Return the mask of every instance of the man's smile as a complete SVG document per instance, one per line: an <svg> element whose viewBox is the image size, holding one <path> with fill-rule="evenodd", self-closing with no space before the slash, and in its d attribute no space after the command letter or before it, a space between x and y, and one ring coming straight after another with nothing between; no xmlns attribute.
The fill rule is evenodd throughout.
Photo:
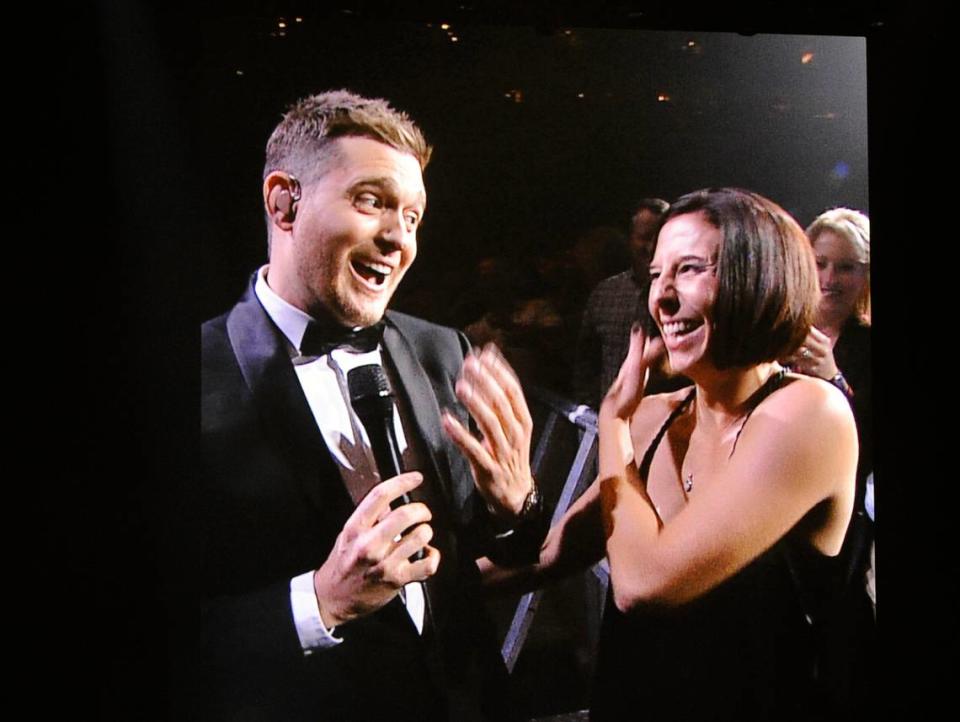
<svg viewBox="0 0 960 722"><path fill-rule="evenodd" d="M385 286L387 278L393 273L394 267L378 261L369 260L351 259L350 264L351 270L363 283L366 286L376 290L380 290Z"/></svg>

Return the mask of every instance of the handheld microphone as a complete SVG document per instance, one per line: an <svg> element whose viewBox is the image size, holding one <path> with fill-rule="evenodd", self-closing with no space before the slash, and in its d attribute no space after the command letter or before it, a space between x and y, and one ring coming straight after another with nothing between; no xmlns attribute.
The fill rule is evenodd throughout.
<svg viewBox="0 0 960 722"><path fill-rule="evenodd" d="M404 472L401 455L393 423L395 403L393 393L383 368L378 364L368 364L351 369L347 375L347 381L351 405L367 432L378 471L382 481ZM411 502L409 494L405 493L390 504L392 509ZM417 560L423 559L423 549L416 552L413 558Z"/></svg>

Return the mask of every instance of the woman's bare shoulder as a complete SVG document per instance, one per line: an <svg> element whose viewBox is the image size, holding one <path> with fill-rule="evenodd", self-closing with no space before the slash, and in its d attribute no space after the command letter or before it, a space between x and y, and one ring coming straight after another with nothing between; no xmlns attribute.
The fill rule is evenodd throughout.
<svg viewBox="0 0 960 722"><path fill-rule="evenodd" d="M788 374L783 385L760 403L748 417L742 427L737 448L740 459L749 458L752 465L759 463L753 453L765 458L794 459L793 463L800 463L799 459L806 458L817 466L829 467L827 457L834 454L844 458L852 454L855 460L857 445L856 427L849 402L838 388L824 380L803 375Z"/></svg>
<svg viewBox="0 0 960 722"><path fill-rule="evenodd" d="M824 553L835 554L839 547L853 498L858 450L857 433L850 405L841 391L827 381L811 377L788 374L784 384L760 403L743 424L736 449L726 470L728 491L742 482L749 494L764 493L773 495L764 497L769 508L776 508L782 501L800 505L806 513L820 502L831 499L830 539L816 542Z"/></svg>
<svg viewBox="0 0 960 722"><path fill-rule="evenodd" d="M828 422L832 419L840 423L852 423L853 419L849 404L843 393L834 385L821 379L801 374L787 373L782 388L769 396L758 406L754 415L762 416L767 415L796 423L802 421L809 423L816 422Z"/></svg>

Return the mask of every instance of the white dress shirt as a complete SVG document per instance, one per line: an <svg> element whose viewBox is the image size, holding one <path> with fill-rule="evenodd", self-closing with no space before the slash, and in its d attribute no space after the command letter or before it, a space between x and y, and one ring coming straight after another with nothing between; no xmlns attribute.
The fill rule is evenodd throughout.
<svg viewBox="0 0 960 722"><path fill-rule="evenodd" d="M380 481L366 431L349 404L346 380L348 372L354 367L373 363L383 365L380 348L364 353L355 353L341 348L317 357L300 355L299 348L311 316L281 299L267 284L265 265L258 272L254 291L268 315L285 336L294 369L324 440L341 473L345 486L356 504L364 491ZM335 637L322 621L313 583L314 569L292 579L290 584L291 606L297 633L305 654L339 644L343 640ZM425 600L422 584L415 582L405 586L401 595L407 610L419 632L423 630ZM400 414L394 407L394 426L405 468L413 468L412 449L407 443Z"/></svg>

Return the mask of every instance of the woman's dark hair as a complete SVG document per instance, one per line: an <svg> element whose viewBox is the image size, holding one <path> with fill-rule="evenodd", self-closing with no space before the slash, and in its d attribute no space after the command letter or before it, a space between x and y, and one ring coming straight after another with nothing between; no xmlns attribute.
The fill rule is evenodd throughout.
<svg viewBox="0 0 960 722"><path fill-rule="evenodd" d="M709 223L721 231L722 239L717 261L718 290L713 312L711 354L714 365L720 369L747 366L788 357L800 347L814 320L820 293L814 256L803 230L793 218L777 204L753 192L732 188L699 190L685 195L672 204L663 221L691 213L702 213Z"/></svg>

